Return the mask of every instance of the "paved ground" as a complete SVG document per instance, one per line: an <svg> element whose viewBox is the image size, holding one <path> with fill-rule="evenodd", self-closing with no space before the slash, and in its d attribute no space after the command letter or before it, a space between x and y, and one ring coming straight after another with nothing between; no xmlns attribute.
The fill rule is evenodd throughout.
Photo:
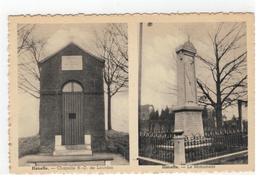
<svg viewBox="0 0 260 180"><path fill-rule="evenodd" d="M228 154L221 156L216 157L203 160L202 161L201 163L196 163L198 164L217 165L234 164L248 164L248 151L246 150L238 152ZM190 164L194 164L194 161L193 163Z"/></svg>
<svg viewBox="0 0 260 180"><path fill-rule="evenodd" d="M44 163L43 162L39 163L38 164L38 165L55 166L64 166L68 165L72 166L85 165L104 165L104 161L89 161L83 162L85 161L65 162L58 162L63 158L59 156L57 156L57 157L49 155L43 154L38 154L34 155L28 155L23 157L19 159L19 165L22 166L29 166L34 165L27 162L30 161L42 161L52 159L57 159L57 161ZM97 158L103 157L101 158L109 157L113 157L113 159L111 163L111 165L127 165L130 163L119 154L107 153L94 153L93 156L93 158ZM76 156L75 160L76 159L81 160L79 159L83 159L86 157L80 156ZM66 156L66 159L73 159L73 156Z"/></svg>
<svg viewBox="0 0 260 180"><path fill-rule="evenodd" d="M215 161L215 165L231 164L248 164L248 154L246 153L247 154L243 154L232 158L228 158L220 160L216 162Z"/></svg>

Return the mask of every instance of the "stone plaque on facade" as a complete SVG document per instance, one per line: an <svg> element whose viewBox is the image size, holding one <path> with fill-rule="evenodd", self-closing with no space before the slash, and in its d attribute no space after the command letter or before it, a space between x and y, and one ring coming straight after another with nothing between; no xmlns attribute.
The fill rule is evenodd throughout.
<svg viewBox="0 0 260 180"><path fill-rule="evenodd" d="M82 56L62 56L62 70L82 70L83 68L82 60Z"/></svg>

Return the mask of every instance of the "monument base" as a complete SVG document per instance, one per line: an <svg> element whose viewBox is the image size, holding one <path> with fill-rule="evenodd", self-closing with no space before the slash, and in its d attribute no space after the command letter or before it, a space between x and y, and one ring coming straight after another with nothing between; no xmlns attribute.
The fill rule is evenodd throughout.
<svg viewBox="0 0 260 180"><path fill-rule="evenodd" d="M184 135L187 136L199 135L203 136L204 134L202 117L202 113L203 107L201 107L195 104L193 105L194 104L190 105L179 106L173 109L173 110L175 113L175 130L183 130L184 132L183 136Z"/></svg>

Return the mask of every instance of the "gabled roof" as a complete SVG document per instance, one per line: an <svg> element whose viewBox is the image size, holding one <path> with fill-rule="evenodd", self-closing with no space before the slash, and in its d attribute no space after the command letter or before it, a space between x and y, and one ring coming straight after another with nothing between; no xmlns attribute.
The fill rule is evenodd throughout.
<svg viewBox="0 0 260 180"><path fill-rule="evenodd" d="M74 46L75 46L84 52L84 53L89 54L89 55L94 57L94 58L102 63L106 62L105 61L105 60L98 57L87 51L78 45L73 42L68 43L66 46L65 46L60 49L54 53L46 57L40 61L39 60L40 65L44 63L50 59L61 51L69 46L73 45Z"/></svg>

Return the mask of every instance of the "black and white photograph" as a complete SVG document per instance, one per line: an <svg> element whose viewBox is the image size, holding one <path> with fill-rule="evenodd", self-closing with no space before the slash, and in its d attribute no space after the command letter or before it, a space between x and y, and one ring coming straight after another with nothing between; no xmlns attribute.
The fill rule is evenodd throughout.
<svg viewBox="0 0 260 180"><path fill-rule="evenodd" d="M254 51L253 14L168 14L96 15L14 16L9 18L9 63L10 98L9 107L9 146L10 171L17 174L56 173L150 173L196 172L253 171L255 162L254 75Z"/></svg>
<svg viewBox="0 0 260 180"><path fill-rule="evenodd" d="M170 23L140 23L140 42L139 49L140 53L139 114L139 165L207 165L248 164L248 120L247 116L248 98L248 76L247 67L248 61L254 61L247 57L247 27L245 22L240 22L214 22Z"/></svg>
<svg viewBox="0 0 260 180"><path fill-rule="evenodd" d="M59 166L76 165L80 166L97 165L111 166L116 165L129 165L128 104L128 35L126 23L77 23L67 24L39 23L35 24L17 24L17 34L18 98L18 146L19 166Z"/></svg>

